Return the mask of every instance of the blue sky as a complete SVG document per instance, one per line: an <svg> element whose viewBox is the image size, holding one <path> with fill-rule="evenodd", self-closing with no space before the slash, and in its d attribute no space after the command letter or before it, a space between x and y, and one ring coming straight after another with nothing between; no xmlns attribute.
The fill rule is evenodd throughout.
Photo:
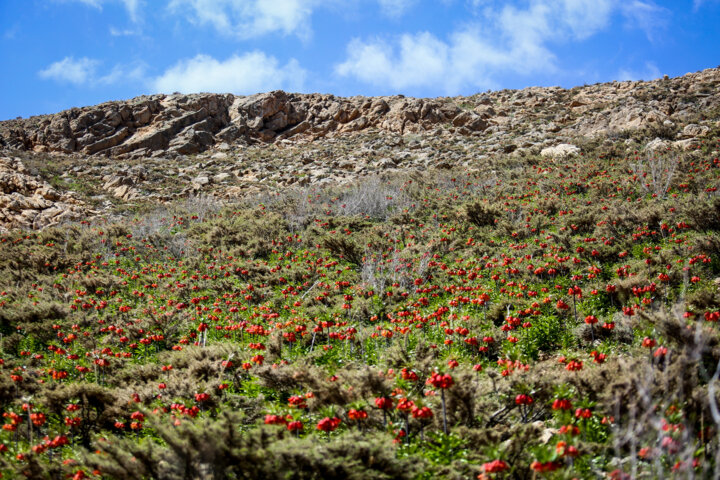
<svg viewBox="0 0 720 480"><path fill-rule="evenodd" d="M0 0L0 53L4 74L0 75L0 119L56 112L64 109L159 92L223 92L247 94L278 89L290 91L331 93L344 96L401 94L426 97L465 95L493 89L559 85L565 87L616 80L656 78L665 74L674 76L720 65L720 0L191 0Z"/></svg>

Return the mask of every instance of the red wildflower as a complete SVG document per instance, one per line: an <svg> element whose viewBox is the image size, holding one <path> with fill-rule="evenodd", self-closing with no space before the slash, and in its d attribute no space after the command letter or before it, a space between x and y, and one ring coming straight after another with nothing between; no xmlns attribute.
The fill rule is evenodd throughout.
<svg viewBox="0 0 720 480"><path fill-rule="evenodd" d="M485 473L496 473L505 471L509 468L508 464L502 460L497 459L490 462L483 464L483 468Z"/></svg>
<svg viewBox="0 0 720 480"><path fill-rule="evenodd" d="M375 403L378 408L382 410L387 410L391 408L392 408L393 400L387 397L377 397L379 398L375 398Z"/></svg>
<svg viewBox="0 0 720 480"><path fill-rule="evenodd" d="M431 377L427 380L426 384L434 386L435 388L446 389L451 387L454 382L452 377L448 374L442 375L436 372L431 375Z"/></svg>
<svg viewBox="0 0 720 480"><path fill-rule="evenodd" d="M335 430L341 422L340 418L334 417L332 418L326 417L319 421L317 425L317 429L328 433Z"/></svg>

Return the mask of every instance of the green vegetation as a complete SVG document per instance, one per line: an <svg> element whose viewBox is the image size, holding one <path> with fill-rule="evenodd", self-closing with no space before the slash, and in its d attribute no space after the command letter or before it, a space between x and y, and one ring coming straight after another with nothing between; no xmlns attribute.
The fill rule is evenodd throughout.
<svg viewBox="0 0 720 480"><path fill-rule="evenodd" d="M595 148L570 161L504 159L491 166L492 176L432 172L405 177L372 177L344 187L290 191L219 209L213 202L191 201L121 222L88 222L0 236L0 399L4 424L0 434L0 470L5 478L465 478L620 478L714 477L720 470L716 380L720 371L720 214L718 140L686 156L668 153L658 158L617 157Z"/></svg>

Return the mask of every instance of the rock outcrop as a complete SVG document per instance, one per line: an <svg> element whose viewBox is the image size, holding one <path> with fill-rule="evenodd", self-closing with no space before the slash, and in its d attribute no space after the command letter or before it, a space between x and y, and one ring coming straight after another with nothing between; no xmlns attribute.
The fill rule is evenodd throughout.
<svg viewBox="0 0 720 480"><path fill-rule="evenodd" d="M0 147L45 152L77 153L125 158L157 155L194 154L205 151L220 143L279 142L285 140L310 140L372 129L391 134L418 133L440 129L456 135L513 136L512 142L504 142L500 150L508 153L535 145L554 136L570 139L574 136L593 137L647 129L662 133L670 140L681 141L702 137L710 131L710 126L697 124L697 112L720 108L720 69L710 69L676 78L642 82L613 82L569 89L532 87L517 91L505 90L466 97L429 99L407 98L402 96L345 98L320 94L293 94L280 91L243 96L229 94L155 95L67 110L57 114L0 122Z"/></svg>
<svg viewBox="0 0 720 480"><path fill-rule="evenodd" d="M76 108L56 114L6 122L0 124L0 141L5 147L42 152L80 153L89 155L102 154L115 157L132 156L149 156L155 153L195 154L204 151L219 142L254 141L271 142L301 135L317 138L328 134L358 131L371 127L394 133L416 132L433 128L438 124L452 124L466 134L486 129L489 123L477 113L463 110L449 100L407 99L401 96L374 98L341 98L330 95L302 95L276 91L242 97L228 94L158 95L140 97L124 102L111 102L92 107Z"/></svg>
<svg viewBox="0 0 720 480"><path fill-rule="evenodd" d="M65 221L72 221L81 219L88 214L88 209L80 202L70 195L58 192L47 183L29 174L21 160L7 157L0 157L0 232L4 232L11 228L39 229L58 224Z"/></svg>

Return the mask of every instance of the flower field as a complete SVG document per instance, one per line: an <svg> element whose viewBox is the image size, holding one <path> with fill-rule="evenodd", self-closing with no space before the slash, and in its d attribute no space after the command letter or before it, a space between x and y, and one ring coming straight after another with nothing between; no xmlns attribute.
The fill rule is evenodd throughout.
<svg viewBox="0 0 720 480"><path fill-rule="evenodd" d="M633 478L714 478L720 473L720 415L717 386L720 370L720 164L717 137L691 153L619 154L598 148L566 161L541 158L496 160L481 176L458 170L367 179L349 185L290 191L216 208L179 206L114 222L93 221L4 235L0 239L0 399L3 425L0 435L0 470L4 478L288 478L414 479Z"/></svg>

